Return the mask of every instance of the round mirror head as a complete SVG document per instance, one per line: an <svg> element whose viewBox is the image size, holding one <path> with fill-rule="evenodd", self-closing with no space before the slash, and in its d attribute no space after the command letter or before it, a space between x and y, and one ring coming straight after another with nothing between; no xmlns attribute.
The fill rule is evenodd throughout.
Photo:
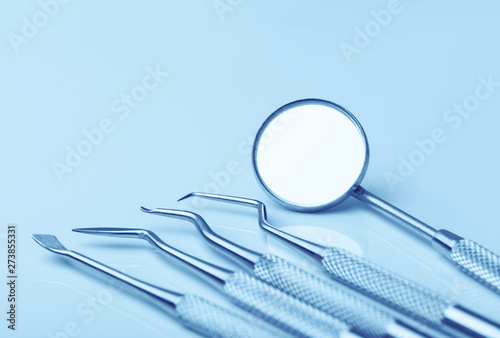
<svg viewBox="0 0 500 338"><path fill-rule="evenodd" d="M316 211L331 207L341 202L349 196L353 188L357 187L364 175L368 164L369 153L367 139L361 126L354 116L341 106L320 99L306 99L290 103L278 109L263 123L256 136L253 149L253 165L258 181L266 191L288 208L300 211Z"/></svg>

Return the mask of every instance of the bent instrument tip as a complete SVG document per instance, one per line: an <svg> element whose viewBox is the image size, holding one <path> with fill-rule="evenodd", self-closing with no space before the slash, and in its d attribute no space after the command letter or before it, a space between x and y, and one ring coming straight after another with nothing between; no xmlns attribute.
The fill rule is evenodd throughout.
<svg viewBox="0 0 500 338"><path fill-rule="evenodd" d="M197 193L191 193L193 192L189 193L182 197L177 200L177 202L179 202L186 199L191 197L195 195Z"/></svg>

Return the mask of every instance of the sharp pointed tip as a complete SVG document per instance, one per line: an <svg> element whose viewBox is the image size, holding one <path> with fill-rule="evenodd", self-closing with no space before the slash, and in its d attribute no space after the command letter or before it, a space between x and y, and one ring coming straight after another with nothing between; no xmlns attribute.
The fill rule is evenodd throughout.
<svg viewBox="0 0 500 338"><path fill-rule="evenodd" d="M77 228L72 230L75 232L93 235L107 236L128 237L132 237L137 236L144 232L144 229L132 228L107 227L106 227L97 227L93 228Z"/></svg>
<svg viewBox="0 0 500 338"><path fill-rule="evenodd" d="M74 232L83 233L90 233L96 231L91 229L93 228L75 228L71 230Z"/></svg>
<svg viewBox="0 0 500 338"><path fill-rule="evenodd" d="M194 194L195 193L188 193L188 194L184 196L177 200L177 202L179 202L188 198L192 197Z"/></svg>
<svg viewBox="0 0 500 338"><path fill-rule="evenodd" d="M142 211L148 213L152 212L152 209L144 208L146 207L141 206L140 209Z"/></svg>

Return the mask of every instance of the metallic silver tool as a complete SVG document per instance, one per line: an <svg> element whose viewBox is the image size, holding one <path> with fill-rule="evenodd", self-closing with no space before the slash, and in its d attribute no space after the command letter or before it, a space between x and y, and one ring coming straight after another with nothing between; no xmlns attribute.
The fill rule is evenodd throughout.
<svg viewBox="0 0 500 338"><path fill-rule="evenodd" d="M229 270L199 259L176 249L168 245L152 232L144 229L105 228L90 229L74 229L78 232L109 236L116 236L130 238L141 238L147 240L150 244L191 267L200 274L202 278L223 292L235 303L249 312L262 318L274 325L298 337L334 337L351 338L360 336L350 331L348 326L343 322L259 280L244 273Z"/></svg>
<svg viewBox="0 0 500 338"><path fill-rule="evenodd" d="M326 209L334 206L352 196L396 220L406 228L431 243L434 248L450 260L464 272L494 291L500 294L500 256L470 240L461 237L447 230L437 230L367 191L360 184L367 169L369 158L368 141L361 125L355 117L344 108L334 103L317 99L305 99L286 104L269 116L260 128L255 138L253 150L253 166L258 182L269 195L286 207L297 211L308 212Z"/></svg>
<svg viewBox="0 0 500 338"><path fill-rule="evenodd" d="M345 322L361 335L368 337L421 337L426 336L407 324L397 320L391 315L370 303L365 297L348 292L333 283L314 275L275 255L258 253L230 241L215 233L200 215L187 211L160 208L151 210L142 207L143 212L185 220L192 223L204 238L245 269L245 271L294 297L311 305ZM73 231L105 235L120 233L119 229L105 228L82 228ZM136 236L146 240L147 234L141 235L144 230L135 230ZM132 229L126 232L131 233Z"/></svg>
<svg viewBox="0 0 500 338"><path fill-rule="evenodd" d="M255 317L235 313L192 294L183 294L155 286L129 276L79 253L66 249L54 235L34 234L33 239L43 247L54 253L62 255L82 263L94 269L123 282L144 294L158 307L181 322L185 326L207 337L231 338L236 337L244 338L265 337L270 338L277 337L290 337L286 333L280 332L275 328Z"/></svg>
<svg viewBox="0 0 500 338"><path fill-rule="evenodd" d="M264 230L279 240L299 250L320 263L325 271L334 279L362 292L369 296L390 306L425 324L436 327L443 326L462 333L485 337L500 337L500 325L457 304L451 299L441 296L435 292L377 265L342 248L328 247L302 239L277 228L268 223L265 205L258 200L223 195L194 192L184 196L181 200L190 197L198 197L223 202L252 207L258 210L259 225Z"/></svg>

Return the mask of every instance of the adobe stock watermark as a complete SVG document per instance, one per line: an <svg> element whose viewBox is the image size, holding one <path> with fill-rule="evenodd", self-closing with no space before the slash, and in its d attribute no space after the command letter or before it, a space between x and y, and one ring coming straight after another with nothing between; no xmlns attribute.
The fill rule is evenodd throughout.
<svg viewBox="0 0 500 338"><path fill-rule="evenodd" d="M124 285L121 281L110 279L108 285L102 288L94 295L88 295L85 300L79 303L74 310L75 317L63 324L59 331L46 333L48 338L69 338L78 336L95 320L99 313L100 313L107 308L111 308L114 297L122 292Z"/></svg>
<svg viewBox="0 0 500 338"><path fill-rule="evenodd" d="M233 12L243 1L244 0L215 0L211 3L216 13L220 20L220 21L224 21L226 14L229 13Z"/></svg>
<svg viewBox="0 0 500 338"><path fill-rule="evenodd" d="M237 145L236 150L238 157L227 161L223 168L215 171L208 172L209 180L200 187L194 187L193 191L217 194L221 193L228 188L234 178L240 175L243 171L243 164L252 160L253 145L254 137L249 136ZM261 139L259 147L265 148L268 144L272 142L277 134L284 132L286 128L296 117L289 111L286 117L280 115L271 123ZM207 199L191 198L189 203L197 210L205 208L210 203ZM187 200L180 203L187 203Z"/></svg>
<svg viewBox="0 0 500 338"><path fill-rule="evenodd" d="M7 34L7 37L13 50L18 54L21 46L29 43L32 39L38 35L40 31L49 24L49 22L59 14L62 6L68 4L71 0L40 0L38 4L40 8L29 17L23 17L21 26L17 33L12 31Z"/></svg>
<svg viewBox="0 0 500 338"><path fill-rule="evenodd" d="M384 9L378 10L373 10L370 12L371 20L367 21L364 25L354 27L354 36L351 43L343 41L338 45L345 58L349 64L352 60L353 56L359 54L367 47L371 44L371 42L381 34L383 30L387 28L392 22L394 17L402 13L404 8L399 0L390 0Z"/></svg>
<svg viewBox="0 0 500 338"><path fill-rule="evenodd" d="M386 171L383 176L391 190L395 191L397 185L404 182L416 172L417 168L422 166L428 158L432 156L440 146L448 140L449 136L447 129L456 130L460 129L467 120L472 117L474 112L478 110L483 102L489 98L500 86L500 82L494 80L492 73L491 75L478 77L478 83L472 93L462 99L459 103L455 103L448 109L443 112L442 117L444 126L434 128L424 139L414 139L414 148L406 155L402 155L398 156L398 164L396 170L392 171Z"/></svg>
<svg viewBox="0 0 500 338"><path fill-rule="evenodd" d="M74 145L69 145L65 147L66 153L63 161L53 161L51 167L59 182L62 183L66 175L72 172L83 163L84 159L88 157L96 148L100 146L107 137L116 130L117 124L113 121L117 118L106 117L101 119L94 128L82 130L82 138ZM111 102L110 110L117 115L118 120L124 120L128 118L132 111L136 110L147 97L163 83L168 73L160 69L159 64L154 67L147 66L145 70L145 74L140 84L134 86L130 90Z"/></svg>
<svg viewBox="0 0 500 338"><path fill-rule="evenodd" d="M440 293L442 296L447 297L453 299L457 299L462 295L468 290L467 286L463 283L463 281L455 277L452 281L446 281L445 284L441 290Z"/></svg>

